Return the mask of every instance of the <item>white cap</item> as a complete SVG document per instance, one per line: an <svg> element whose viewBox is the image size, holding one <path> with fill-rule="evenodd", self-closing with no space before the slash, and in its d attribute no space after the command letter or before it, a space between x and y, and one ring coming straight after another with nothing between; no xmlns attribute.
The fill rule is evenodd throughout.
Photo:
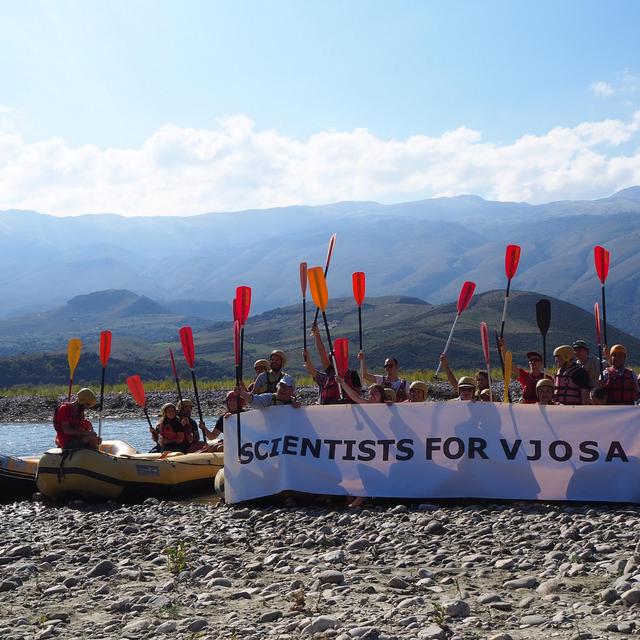
<svg viewBox="0 0 640 640"><path fill-rule="evenodd" d="M279 380L278 384L282 384L292 388L296 387L295 386L294 380L292 376L288 374L286 374Z"/></svg>

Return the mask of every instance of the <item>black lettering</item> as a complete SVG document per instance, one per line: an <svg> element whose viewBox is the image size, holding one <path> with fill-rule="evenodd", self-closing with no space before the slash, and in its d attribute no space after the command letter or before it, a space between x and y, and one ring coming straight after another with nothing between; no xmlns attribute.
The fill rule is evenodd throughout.
<svg viewBox="0 0 640 640"><path fill-rule="evenodd" d="M464 442L462 439L456 437L452 437L445 440L443 446L443 451L445 456L450 459L457 459L463 456L465 451L465 447ZM456 446L455 454L452 450L452 445Z"/></svg>
<svg viewBox="0 0 640 640"><path fill-rule="evenodd" d="M321 443L320 439L312 440L308 438L303 438L301 445L301 456L306 456L308 449L314 458L319 458L321 449Z"/></svg>
<svg viewBox="0 0 640 640"><path fill-rule="evenodd" d="M432 438L426 438L426 460L433 460L433 452L441 449L440 445L441 439L440 437L436 437Z"/></svg>
<svg viewBox="0 0 640 640"><path fill-rule="evenodd" d="M502 447L506 457L509 460L514 460L520 448L522 443L521 439L515 440L511 449L508 442L504 439L500 439L500 443Z"/></svg>
<svg viewBox="0 0 640 640"><path fill-rule="evenodd" d="M468 445L468 455L469 459L474 459L477 454L480 458L484 459L488 459L488 455L484 452L487 445L486 441L482 438L476 437L470 437Z"/></svg>
<svg viewBox="0 0 640 640"><path fill-rule="evenodd" d="M375 459L375 444L376 444L374 440L364 440L359 442L358 447L360 454L356 457L361 461L370 461Z"/></svg>
<svg viewBox="0 0 640 640"><path fill-rule="evenodd" d="M396 456L396 460L402 461L409 460L413 458L414 452L412 448L413 443L413 439L400 439L397 443L396 448L397 446L398 453Z"/></svg>
<svg viewBox="0 0 640 640"><path fill-rule="evenodd" d="M580 461L589 462L593 462L598 460L600 456L597 449L598 445L597 441L584 441L579 444L579 447L581 454L579 457Z"/></svg>
<svg viewBox="0 0 640 640"><path fill-rule="evenodd" d="M335 459L335 455L336 447L337 445L342 443L342 440L337 440L325 439L324 442L325 444L329 445L329 450L328 459L332 460Z"/></svg>
<svg viewBox="0 0 640 640"><path fill-rule="evenodd" d="M278 446L282 439L282 438L278 437L280 438L276 438L271 441L272 445L272 448L269 457L275 457L280 455L279 449Z"/></svg>
<svg viewBox="0 0 640 640"><path fill-rule="evenodd" d="M628 458L620 442L618 441L612 441L609 448L606 458L606 462L610 462L614 458L618 458L624 462L628 462Z"/></svg>
<svg viewBox="0 0 640 640"><path fill-rule="evenodd" d="M392 440L378 440L376 444L384 446L383 447L383 459L384 461L388 461L389 457L389 452L390 446L394 444L396 440L390 439Z"/></svg>
<svg viewBox="0 0 640 640"><path fill-rule="evenodd" d="M285 455L297 455L297 446L299 437L290 435L286 435L284 439L284 444L282 453Z"/></svg>
<svg viewBox="0 0 640 640"><path fill-rule="evenodd" d="M240 464L247 464L253 461L254 455L252 449L252 442L247 442L241 446L240 450L240 454L239 458Z"/></svg>
<svg viewBox="0 0 640 640"><path fill-rule="evenodd" d="M356 443L356 440L344 440L343 442L346 447L346 451L343 457L343 460L351 460L349 461L355 460L355 456L353 454L353 448Z"/></svg>
<svg viewBox="0 0 640 640"><path fill-rule="evenodd" d="M549 453L550 457L559 462L564 462L570 459L572 455L572 448L570 444L565 441L558 440L552 442L549 446ZM560 455L558 452L558 448L564 448L564 454Z"/></svg>
<svg viewBox="0 0 640 640"><path fill-rule="evenodd" d="M527 460L540 460L542 452L541 441L539 440L530 440L529 442L533 445L534 453L530 455L527 455Z"/></svg>
<svg viewBox="0 0 640 640"><path fill-rule="evenodd" d="M264 453L260 453L260 452L259 448L261 444L268 446L270 441L266 440L260 440L255 443L254 449L255 451L255 456L257 460L265 460L268 456L268 451Z"/></svg>

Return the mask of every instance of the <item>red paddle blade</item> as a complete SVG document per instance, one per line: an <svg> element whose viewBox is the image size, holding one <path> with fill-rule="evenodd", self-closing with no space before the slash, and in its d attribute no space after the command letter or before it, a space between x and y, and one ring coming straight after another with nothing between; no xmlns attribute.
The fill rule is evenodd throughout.
<svg viewBox="0 0 640 640"><path fill-rule="evenodd" d="M236 288L236 296L237 318L241 327L245 324L249 316L251 301L251 288L247 286L240 286Z"/></svg>
<svg viewBox="0 0 640 640"><path fill-rule="evenodd" d="M510 280L515 276L520 258L521 248L519 245L508 245L506 249L505 260L505 269L506 275L508 280Z"/></svg>
<svg viewBox="0 0 640 640"><path fill-rule="evenodd" d="M106 368L110 355L111 348L112 334L110 331L106 330L101 332L100 337L100 358L103 368Z"/></svg>
<svg viewBox="0 0 640 640"><path fill-rule="evenodd" d="M238 320L237 307L237 301L235 297L232 302L232 304L233 318L234 322Z"/></svg>
<svg viewBox="0 0 640 640"><path fill-rule="evenodd" d="M484 355L485 362L489 368L490 359L489 340L488 327L485 322L480 322L480 331L481 335L482 347Z"/></svg>
<svg viewBox="0 0 640 640"><path fill-rule="evenodd" d="M365 272L356 272L352 274L352 278L353 292L354 298L358 306L362 306L365 296L366 285Z"/></svg>
<svg viewBox="0 0 640 640"><path fill-rule="evenodd" d="M602 345L601 334L601 325L599 305L597 301L594 305L595 324L596 330L597 343Z"/></svg>
<svg viewBox="0 0 640 640"><path fill-rule="evenodd" d="M241 329L239 321L234 321L234 344L235 366L239 368L240 362L240 339Z"/></svg>
<svg viewBox="0 0 640 640"><path fill-rule="evenodd" d="M174 377L175 378L179 377L178 376L177 370L175 362L173 353L171 349L169 349L171 364Z"/></svg>
<svg viewBox="0 0 640 640"><path fill-rule="evenodd" d="M195 361L195 352L193 336L191 327L187 326L180 328L179 332L184 356L188 364L189 368L193 369Z"/></svg>
<svg viewBox="0 0 640 640"><path fill-rule="evenodd" d="M300 283L302 295L302 299L306 298L307 284L307 262L300 262Z"/></svg>
<svg viewBox="0 0 640 640"><path fill-rule="evenodd" d="M349 353L349 348L348 339L344 338L334 340L334 352L339 375L343 377L346 373L348 367Z"/></svg>
<svg viewBox="0 0 640 640"><path fill-rule="evenodd" d="M334 233L331 237L330 239L325 266L325 275L328 270L332 255L335 246L336 238L336 234Z"/></svg>
<svg viewBox="0 0 640 640"><path fill-rule="evenodd" d="M457 310L458 314L463 313L468 306L470 302L476 287L476 285L474 282L466 281L462 285L457 304Z"/></svg>
<svg viewBox="0 0 640 640"><path fill-rule="evenodd" d="M609 268L610 252L601 246L596 246L594 249L594 261L597 274L602 284L604 285L608 274Z"/></svg>
<svg viewBox="0 0 640 640"><path fill-rule="evenodd" d="M131 394L135 401L140 407L144 407L146 403L146 398L143 383L139 375L136 374L127 378L126 382Z"/></svg>

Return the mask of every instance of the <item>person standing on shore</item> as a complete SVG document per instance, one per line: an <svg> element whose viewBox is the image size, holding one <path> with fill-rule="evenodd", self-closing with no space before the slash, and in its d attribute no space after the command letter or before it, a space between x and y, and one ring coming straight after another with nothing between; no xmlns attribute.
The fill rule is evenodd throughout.
<svg viewBox="0 0 640 640"><path fill-rule="evenodd" d="M378 375L369 373L367 369L365 355L364 351L360 351L356 357L360 360L362 365L363 379L371 383L392 389L396 393L396 402L402 402L408 399L409 395L409 386L406 380L402 379L398 376L399 366L398 360L392 357L386 358L384 363L385 375Z"/></svg>
<svg viewBox="0 0 640 640"><path fill-rule="evenodd" d="M275 393L278 383L283 377L287 375L282 369L286 364L287 360L287 356L282 350L276 349L270 354L269 363L270 367L269 371L261 373L258 375L253 383L252 392L258 395L266 393Z"/></svg>
<svg viewBox="0 0 640 640"><path fill-rule="evenodd" d="M85 416L85 409L93 407L99 403L92 389L84 388L79 390L75 402L64 402L58 406L55 412L53 421L56 432L55 442L60 448L67 449L85 448L98 449L102 441L95 432L91 423Z"/></svg>
<svg viewBox="0 0 640 640"><path fill-rule="evenodd" d="M640 397L640 391L637 380L632 370L625 366L627 352L624 346L620 344L613 345L609 352L610 366L605 369L601 377L600 386L606 393L606 405L632 405L636 403Z"/></svg>

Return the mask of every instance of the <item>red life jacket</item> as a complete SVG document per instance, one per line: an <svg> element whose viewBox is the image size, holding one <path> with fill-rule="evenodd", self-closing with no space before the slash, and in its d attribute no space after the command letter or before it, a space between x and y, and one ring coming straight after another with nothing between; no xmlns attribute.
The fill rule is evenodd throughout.
<svg viewBox="0 0 640 640"><path fill-rule="evenodd" d="M611 366L605 369L603 377L604 381L602 385L607 394L607 404L616 405L633 405L638 399L638 387L632 371L626 367L621 370Z"/></svg>
<svg viewBox="0 0 640 640"><path fill-rule="evenodd" d="M334 376L331 375L326 378L323 386L320 392L320 405L328 405L341 403L339 386ZM348 368L345 372L344 379L346 385L355 390L352 379L352 372ZM353 403L353 400L345 393L343 401L346 403Z"/></svg>
<svg viewBox="0 0 640 640"><path fill-rule="evenodd" d="M53 422L56 433L55 443L61 448L66 448L72 438L77 437L71 434L64 433L62 429L63 422L67 423L74 429L86 431L92 431L92 424L81 414L73 403L68 402L64 402L56 408L54 413Z"/></svg>
<svg viewBox="0 0 640 640"><path fill-rule="evenodd" d="M168 442L166 443L177 442L177 433L183 432L182 425L177 417L171 420L163 419L159 426L159 436Z"/></svg>
<svg viewBox="0 0 640 640"><path fill-rule="evenodd" d="M396 402L402 402L408 399L407 384L407 380L400 380L400 383L396 390L391 382L390 383L385 375L383 378L383 387L386 388L394 389L396 394Z"/></svg>
<svg viewBox="0 0 640 640"><path fill-rule="evenodd" d="M553 379L552 377L541 373L539 377L534 377L529 371L519 368L519 375L518 380L523 389L522 396L524 404L536 404L538 401L536 390L536 386L539 381L545 377L549 379Z"/></svg>
<svg viewBox="0 0 640 640"><path fill-rule="evenodd" d="M558 371L554 378L554 395L553 399L558 403L564 405L582 405L582 399L581 390L571 376L582 366L574 362L563 372Z"/></svg>

